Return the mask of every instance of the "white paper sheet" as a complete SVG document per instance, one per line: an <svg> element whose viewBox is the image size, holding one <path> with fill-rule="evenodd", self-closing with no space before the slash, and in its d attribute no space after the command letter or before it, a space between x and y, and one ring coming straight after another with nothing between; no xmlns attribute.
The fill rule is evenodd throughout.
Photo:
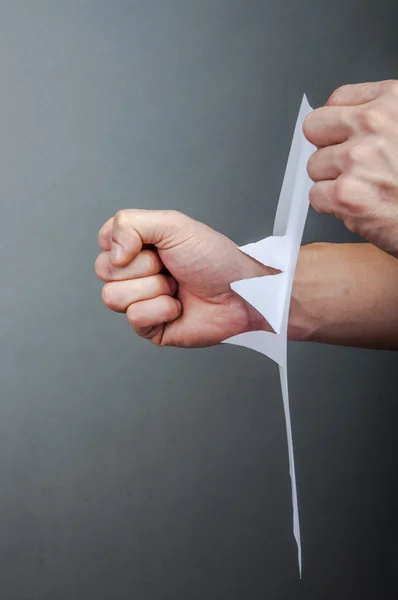
<svg viewBox="0 0 398 600"><path fill-rule="evenodd" d="M297 543L299 571L301 577L302 569L301 542L293 445L288 389L287 366L287 334L290 303L295 270L309 205L309 193L311 181L307 173L307 161L315 149L305 138L302 130L303 122L312 109L304 95L301 105L295 129L274 223L273 235L258 242L241 247L240 250L265 265L282 272L278 274L232 282L231 288L260 312L269 323L275 332L256 331L246 333L227 339L224 343L239 345L255 350L269 357L279 365L282 394L286 425L290 474L291 480L293 512L293 531Z"/></svg>

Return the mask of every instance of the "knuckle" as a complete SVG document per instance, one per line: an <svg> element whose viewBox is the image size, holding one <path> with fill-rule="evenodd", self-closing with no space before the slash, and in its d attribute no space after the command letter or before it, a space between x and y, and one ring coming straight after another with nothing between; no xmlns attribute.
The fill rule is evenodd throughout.
<svg viewBox="0 0 398 600"><path fill-rule="evenodd" d="M101 265L102 261L102 255L98 255L95 261L94 267L94 271L99 278L102 273Z"/></svg>
<svg viewBox="0 0 398 600"><path fill-rule="evenodd" d="M391 156L392 154L391 150L388 146L388 141L385 136L378 135L375 136L370 144L368 144L368 153L367 158L368 156L370 162L377 158L377 157L382 159L387 156Z"/></svg>
<svg viewBox="0 0 398 600"><path fill-rule="evenodd" d="M316 109L307 116L303 124L303 131L306 138L307 138L310 142L314 132L314 126L313 126L316 113L320 109Z"/></svg>
<svg viewBox="0 0 398 600"><path fill-rule="evenodd" d="M358 223L354 218L350 217L349 217L344 219L344 224L348 230L355 234L359 234L358 225Z"/></svg>
<svg viewBox="0 0 398 600"><path fill-rule="evenodd" d="M327 102L327 105L338 105L340 102L340 98L344 95L346 91L349 87L349 85L345 85L338 87L330 96Z"/></svg>
<svg viewBox="0 0 398 600"><path fill-rule="evenodd" d="M124 209L119 211L115 214L114 221L114 226L119 229L122 229L129 225L128 224L130 220L130 212L128 209Z"/></svg>
<svg viewBox="0 0 398 600"><path fill-rule="evenodd" d="M346 159L348 163L352 164L356 164L366 162L371 158L375 151L374 145L363 141L348 148L346 152Z"/></svg>
<svg viewBox="0 0 398 600"><path fill-rule="evenodd" d="M364 213L365 208L364 199L365 201L366 190L361 185L360 181L350 175L346 176L341 176L336 182L334 190L334 196L333 200L335 207L335 211L339 218L345 219L350 217L350 214L354 218L359 215Z"/></svg>
<svg viewBox="0 0 398 600"><path fill-rule="evenodd" d="M309 193L309 197L310 203L314 210L318 212L322 212L321 210L321 206L320 202L321 198L321 192L319 184L315 183L311 188Z"/></svg>
<svg viewBox="0 0 398 600"><path fill-rule="evenodd" d="M131 327L136 327L140 325L139 319L139 315L136 308L134 304L131 304L128 308L126 314L127 320Z"/></svg>
<svg viewBox="0 0 398 600"><path fill-rule="evenodd" d="M346 162L350 164L354 164L358 163L360 158L361 154L359 150L359 145L357 145L347 149L345 153Z"/></svg>
<svg viewBox="0 0 398 600"><path fill-rule="evenodd" d="M360 128L366 132L374 134L379 132L384 131L386 124L386 116L380 108L374 106L370 107L368 106L359 110L357 116L357 120Z"/></svg>
<svg viewBox="0 0 398 600"><path fill-rule="evenodd" d="M310 178L314 181L315 181L316 175L316 167L318 158L317 153L318 155L318 151L311 155L311 156L308 161L307 166L307 172Z"/></svg>
<svg viewBox="0 0 398 600"><path fill-rule="evenodd" d="M381 85L381 89L394 96L394 97L398 97L398 81L396 80L385 80Z"/></svg>
<svg viewBox="0 0 398 600"><path fill-rule="evenodd" d="M309 193L309 197L311 202L311 204L313 204L317 197L317 185L315 184L313 184L310 189Z"/></svg>
<svg viewBox="0 0 398 600"><path fill-rule="evenodd" d="M388 141L384 135L375 134L370 137L364 138L361 142L351 146L345 151L344 160L345 164L354 166L357 165L361 165L367 167L372 168L377 160L384 159L389 156L391 156L391 150Z"/></svg>
<svg viewBox="0 0 398 600"><path fill-rule="evenodd" d="M112 277L112 268L106 253L101 253L97 258L94 266L96 275L102 279L107 279Z"/></svg>
<svg viewBox="0 0 398 600"><path fill-rule="evenodd" d="M350 199L352 194L352 187L351 178L347 177L340 176L335 182L334 191L334 195L333 200L336 206L340 209L349 209L351 205Z"/></svg>
<svg viewBox="0 0 398 600"><path fill-rule="evenodd" d="M115 286L110 283L108 283L103 286L102 291L102 301L108 308L112 309L116 309L118 304L118 300Z"/></svg>
<svg viewBox="0 0 398 600"><path fill-rule="evenodd" d="M102 247L104 246L106 241L104 233L102 229L98 232L97 237L97 241L99 246Z"/></svg>

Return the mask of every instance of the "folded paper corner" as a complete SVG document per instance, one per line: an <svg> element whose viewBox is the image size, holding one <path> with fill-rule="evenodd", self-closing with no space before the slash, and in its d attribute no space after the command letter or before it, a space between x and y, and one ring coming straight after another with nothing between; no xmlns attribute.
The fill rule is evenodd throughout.
<svg viewBox="0 0 398 600"><path fill-rule="evenodd" d="M284 312L288 291L288 273L282 272L275 275L270 275L242 280L231 283L231 289L239 295L259 312L269 324L275 333L279 333L281 329Z"/></svg>
<svg viewBox="0 0 398 600"><path fill-rule="evenodd" d="M265 266L267 266L279 271L285 271L289 269L291 250L291 244L289 238L286 236L274 236L272 235L257 242L248 244L239 248L241 252L246 254Z"/></svg>
<svg viewBox="0 0 398 600"><path fill-rule="evenodd" d="M251 331L231 337L223 341L222 343L240 346L259 352L272 360L280 366L284 366L286 359L286 341L281 335L264 331Z"/></svg>

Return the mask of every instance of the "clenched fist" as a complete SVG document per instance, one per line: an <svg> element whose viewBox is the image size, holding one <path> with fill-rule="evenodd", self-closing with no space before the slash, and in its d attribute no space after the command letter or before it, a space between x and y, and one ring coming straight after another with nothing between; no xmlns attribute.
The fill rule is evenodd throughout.
<svg viewBox="0 0 398 600"><path fill-rule="evenodd" d="M106 282L103 288L103 301L112 310L126 313L128 320L135 332L160 346L196 347L217 344L229 337L243 332L257 329L270 330L269 326L260 314L230 289L230 283L237 280L276 273L239 251L236 245L223 235L180 213L171 211L123 210L105 224L99 232L99 245L105 251L98 256L95 267L97 275Z"/></svg>
<svg viewBox="0 0 398 600"><path fill-rule="evenodd" d="M308 162L308 173L315 183L310 194L311 205L319 212L332 214L344 222L348 229L389 253L398 257L398 81L379 82L344 86L332 94L325 107L316 110L309 115L304 125L304 132L309 141L319 148Z"/></svg>

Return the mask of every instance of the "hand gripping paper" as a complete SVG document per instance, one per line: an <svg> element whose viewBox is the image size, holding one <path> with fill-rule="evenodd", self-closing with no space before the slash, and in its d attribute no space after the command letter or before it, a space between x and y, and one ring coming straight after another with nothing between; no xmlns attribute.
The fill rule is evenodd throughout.
<svg viewBox="0 0 398 600"><path fill-rule="evenodd" d="M288 393L287 364L287 335L289 311L294 275L309 205L309 192L311 185L307 172L308 159L315 149L305 138L302 129L305 118L312 110L304 95L298 116L276 213L273 231L273 235L257 242L241 247L240 250L265 265L282 272L278 274L232 282L231 288L261 313L276 333L257 331L245 333L228 339L223 342L238 345L255 350L269 357L279 365L282 394L286 425L293 508L293 529L298 549L298 560L300 575L302 566L300 530L292 432Z"/></svg>

